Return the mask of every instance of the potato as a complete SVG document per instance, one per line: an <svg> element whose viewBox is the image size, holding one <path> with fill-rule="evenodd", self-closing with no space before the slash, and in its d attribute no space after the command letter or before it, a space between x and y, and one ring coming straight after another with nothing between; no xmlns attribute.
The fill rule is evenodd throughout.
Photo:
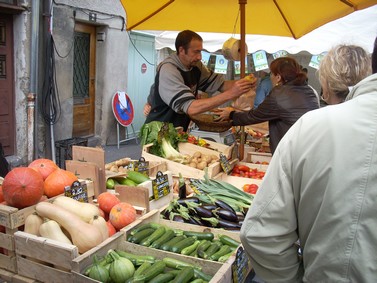
<svg viewBox="0 0 377 283"><path fill-rule="evenodd" d="M114 172L118 172L118 166L114 165L110 168L110 171Z"/></svg>
<svg viewBox="0 0 377 283"><path fill-rule="evenodd" d="M207 168L207 163L204 161L201 162L197 164L197 169L203 170L206 166Z"/></svg>
<svg viewBox="0 0 377 283"><path fill-rule="evenodd" d="M212 160L218 161L219 159L219 157L213 154L214 155L211 155Z"/></svg>
<svg viewBox="0 0 377 283"><path fill-rule="evenodd" d="M196 151L193 155L194 158L200 158L202 155L202 153L198 151Z"/></svg>
<svg viewBox="0 0 377 283"><path fill-rule="evenodd" d="M197 163L196 162L192 162L188 165L193 168L197 168Z"/></svg>
<svg viewBox="0 0 377 283"><path fill-rule="evenodd" d="M207 164L211 162L212 161L212 157L208 155L202 155L202 161L205 161Z"/></svg>

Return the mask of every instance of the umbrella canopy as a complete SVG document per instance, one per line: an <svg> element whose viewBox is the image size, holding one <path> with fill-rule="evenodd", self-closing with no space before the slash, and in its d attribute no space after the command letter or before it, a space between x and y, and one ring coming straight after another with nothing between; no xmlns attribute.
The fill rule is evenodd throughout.
<svg viewBox="0 0 377 283"><path fill-rule="evenodd" d="M127 15L126 23L127 30L162 30L178 31L189 29L199 32L213 32L237 34L241 34L240 16L240 2L245 2L245 33L293 37L298 38L326 23L345 16L355 11L377 4L377 0L259 0L136 0L121 0Z"/></svg>

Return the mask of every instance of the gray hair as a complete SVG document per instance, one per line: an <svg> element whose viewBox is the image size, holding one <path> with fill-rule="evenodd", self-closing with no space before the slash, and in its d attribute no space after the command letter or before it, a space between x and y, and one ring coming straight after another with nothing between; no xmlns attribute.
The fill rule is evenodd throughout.
<svg viewBox="0 0 377 283"><path fill-rule="evenodd" d="M338 45L330 50L321 61L319 66L318 75L321 86L325 86L326 84L328 90L336 95L343 101L349 92L349 88L355 85L360 81L371 74L371 59L366 50L359 46L351 45Z"/></svg>

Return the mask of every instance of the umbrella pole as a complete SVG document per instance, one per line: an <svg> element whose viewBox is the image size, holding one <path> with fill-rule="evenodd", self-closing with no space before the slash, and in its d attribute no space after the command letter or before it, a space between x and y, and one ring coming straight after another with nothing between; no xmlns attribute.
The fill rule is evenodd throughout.
<svg viewBox="0 0 377 283"><path fill-rule="evenodd" d="M240 40L241 44L240 49L240 76L241 78L245 77L245 60L246 54L245 46L246 42L245 37L246 33L245 28L245 9L246 9L245 5L247 4L247 0L239 0L240 10ZM244 153L245 135L244 126L241 126L240 131L241 135L240 136L239 157L240 161L244 159Z"/></svg>

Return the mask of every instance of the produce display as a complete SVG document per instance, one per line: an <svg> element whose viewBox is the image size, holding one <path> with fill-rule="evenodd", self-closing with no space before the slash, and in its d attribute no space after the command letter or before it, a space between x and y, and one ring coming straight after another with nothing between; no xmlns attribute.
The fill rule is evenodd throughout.
<svg viewBox="0 0 377 283"><path fill-rule="evenodd" d="M106 185L106 189L110 190L114 189L115 185L121 184L119 185L137 186L142 183L148 180L150 180L150 178L140 172L128 170L125 169L124 173L126 174L123 176L116 176L107 178Z"/></svg>
<svg viewBox="0 0 377 283"><path fill-rule="evenodd" d="M233 168L230 175L234 176L250 178L257 179L263 179L265 174L265 171L262 171L255 168L250 168L249 166L245 165L238 165L238 164L233 167Z"/></svg>
<svg viewBox="0 0 377 283"><path fill-rule="evenodd" d="M165 225L153 222L149 223L143 224L131 230L127 240L130 242L144 246L189 256L198 257L204 259L222 262L225 262L234 252L241 243L226 235L217 235L217 237L211 232L205 232L187 231L180 229L171 229Z"/></svg>
<svg viewBox="0 0 377 283"><path fill-rule="evenodd" d="M152 283L165 282L192 282L198 280L194 282L208 282L211 280L212 276L203 272L201 267L178 259L172 258L167 256L160 260L154 256L148 255L137 255L120 250L109 249L105 257L99 258L95 256L92 264L88 266L84 273L87 276L101 282L112 282L116 283L131 282L148 282Z"/></svg>

